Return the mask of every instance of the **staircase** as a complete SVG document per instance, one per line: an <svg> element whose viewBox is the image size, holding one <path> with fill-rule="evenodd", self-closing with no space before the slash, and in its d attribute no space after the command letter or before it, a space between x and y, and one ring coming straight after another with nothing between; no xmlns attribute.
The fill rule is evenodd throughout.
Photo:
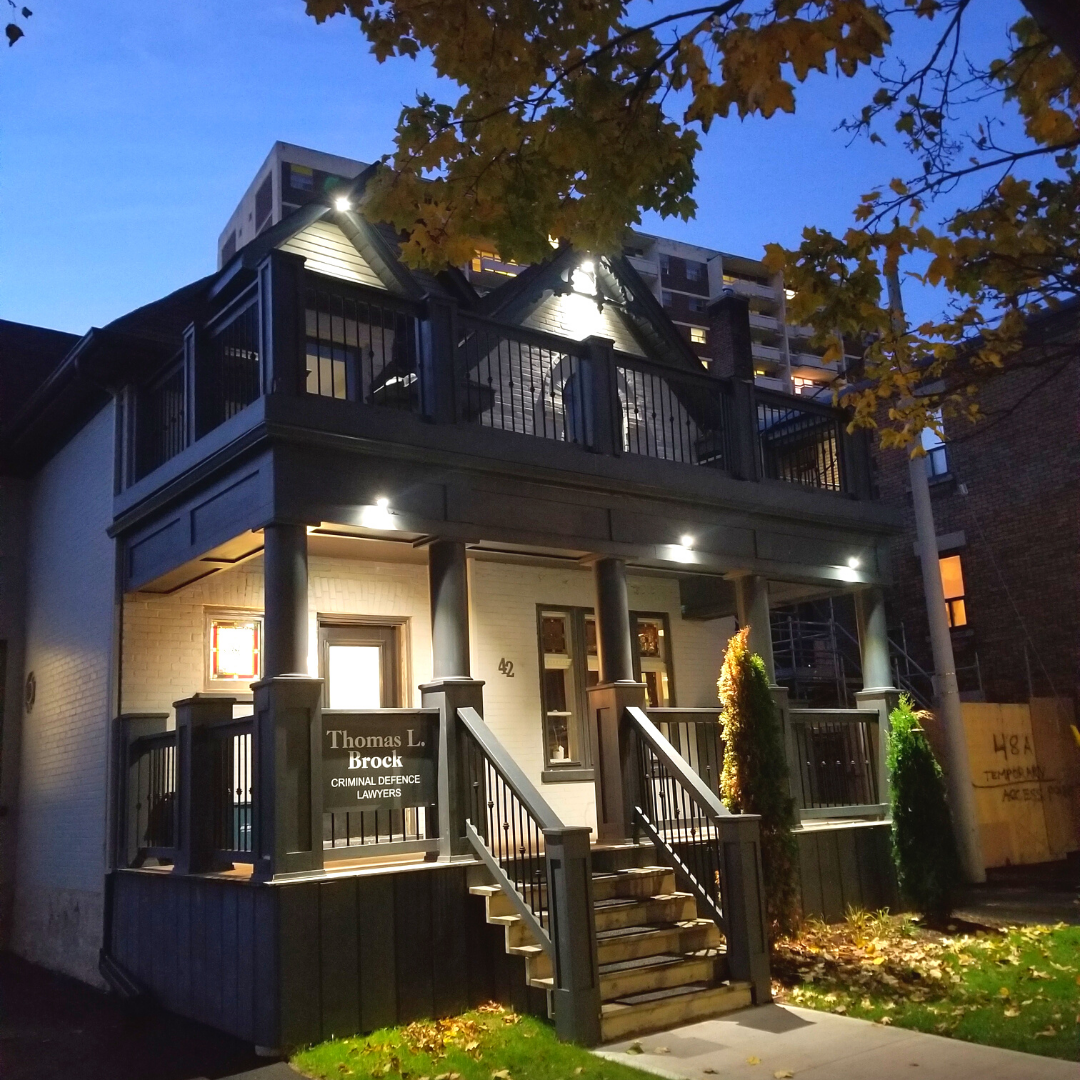
<svg viewBox="0 0 1080 1080"><path fill-rule="evenodd" d="M699 1020L751 1005L750 984L729 982L723 937L713 921L699 918L694 896L677 891L674 873L666 867L635 864L655 854L652 847L594 848L593 899L600 976L602 1041L610 1042ZM485 898L488 923L504 926L507 953L525 958L528 985L549 991L553 988L551 961L498 885L481 884L470 887L471 894Z"/></svg>

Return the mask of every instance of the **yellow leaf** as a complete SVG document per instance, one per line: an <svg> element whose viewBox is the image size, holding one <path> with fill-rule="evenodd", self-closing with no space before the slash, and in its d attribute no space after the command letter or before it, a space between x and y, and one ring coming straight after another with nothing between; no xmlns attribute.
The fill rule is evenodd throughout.
<svg viewBox="0 0 1080 1080"><path fill-rule="evenodd" d="M774 1071L774 1076L775 1080L791 1080L795 1074L790 1070L786 1070L783 1069Z"/></svg>
<svg viewBox="0 0 1080 1080"><path fill-rule="evenodd" d="M746 1059L746 1063L750 1065L759 1065L761 1060L757 1056L751 1055Z"/></svg>

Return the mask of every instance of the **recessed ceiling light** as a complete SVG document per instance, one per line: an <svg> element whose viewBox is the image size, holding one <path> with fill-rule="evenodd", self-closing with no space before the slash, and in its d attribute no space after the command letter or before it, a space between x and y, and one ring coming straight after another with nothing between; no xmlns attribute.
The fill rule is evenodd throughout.
<svg viewBox="0 0 1080 1080"><path fill-rule="evenodd" d="M345 212L351 209L351 203L348 197L344 196L339 196L334 199L333 203L334 209L340 212Z"/></svg>

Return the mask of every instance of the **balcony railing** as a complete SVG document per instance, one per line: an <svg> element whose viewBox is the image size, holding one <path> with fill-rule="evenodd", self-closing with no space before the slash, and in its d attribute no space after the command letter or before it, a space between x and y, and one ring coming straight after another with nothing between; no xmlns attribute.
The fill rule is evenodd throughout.
<svg viewBox="0 0 1080 1080"><path fill-rule="evenodd" d="M617 352L601 338L579 341L458 311L450 300L417 301L306 271L292 257L274 252L251 284L200 325L188 329L182 354L134 393L127 483L134 483L239 413L265 393L319 396L363 408L393 409L417 414L432 422L471 425L562 444L597 454L645 458L678 466L703 466L744 480L771 479L821 491L868 497L866 448L845 433L842 414L828 404L753 387L675 362L666 364Z"/></svg>

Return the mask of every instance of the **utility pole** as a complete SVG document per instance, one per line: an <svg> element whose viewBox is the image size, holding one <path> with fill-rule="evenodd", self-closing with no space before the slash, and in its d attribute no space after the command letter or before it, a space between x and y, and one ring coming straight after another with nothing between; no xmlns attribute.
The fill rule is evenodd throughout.
<svg viewBox="0 0 1080 1080"><path fill-rule="evenodd" d="M986 879L968 752L955 669L955 662L940 571L936 532L925 461L922 456L910 457L908 462L923 582L935 673L934 677L938 717L945 734L947 757L947 774L950 802L963 874L968 883L983 883ZM889 304L897 331L902 333L906 328L898 271L894 270L887 274Z"/></svg>

